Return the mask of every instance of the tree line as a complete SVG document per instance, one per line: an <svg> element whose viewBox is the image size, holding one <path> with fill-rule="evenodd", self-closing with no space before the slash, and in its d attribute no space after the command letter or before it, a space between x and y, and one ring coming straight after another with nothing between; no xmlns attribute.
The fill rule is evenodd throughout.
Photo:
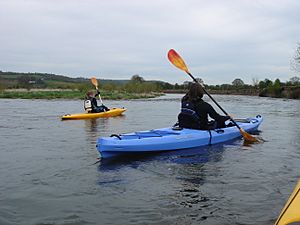
<svg viewBox="0 0 300 225"><path fill-rule="evenodd" d="M291 78L286 82L282 82L278 79L273 81L267 78L260 81L254 78L251 85L247 84L240 78L235 79L229 84L211 85L205 84L201 78L196 79L205 86L205 88L213 93L226 94L240 94L264 96L279 97L300 98L300 78L296 76ZM25 74L21 73L5 72L0 72L0 89L11 88L24 88L28 89L36 88L65 89L78 90L82 92L85 92L94 88L88 78L72 78L64 76L51 74L45 74L33 73ZM112 92L144 93L155 92L169 92L174 93L186 91L191 83L191 81L186 81L181 84L175 83L174 85L167 82L159 81L147 81L141 76L136 74L132 76L130 80L99 80L101 89Z"/></svg>

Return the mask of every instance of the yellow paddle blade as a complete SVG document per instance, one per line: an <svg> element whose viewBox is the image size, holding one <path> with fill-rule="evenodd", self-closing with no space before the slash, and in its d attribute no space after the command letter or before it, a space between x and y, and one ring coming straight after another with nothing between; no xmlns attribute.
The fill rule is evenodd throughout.
<svg viewBox="0 0 300 225"><path fill-rule="evenodd" d="M286 203L282 211L275 224L276 225L284 225L289 224L295 222L300 222L300 181L299 179L298 183L293 192Z"/></svg>
<svg viewBox="0 0 300 225"><path fill-rule="evenodd" d="M189 71L186 65L185 64L185 63L178 53L173 49L172 49L168 51L168 58L171 63L178 68L186 72L187 73L189 73Z"/></svg>
<svg viewBox="0 0 300 225"><path fill-rule="evenodd" d="M243 128L240 128L240 131L245 140L245 141L250 142L259 142L259 140L255 137L251 135L245 131L244 132Z"/></svg>
<svg viewBox="0 0 300 225"><path fill-rule="evenodd" d="M96 78L95 77L91 77L91 81L94 86L97 87L98 87L98 82Z"/></svg>

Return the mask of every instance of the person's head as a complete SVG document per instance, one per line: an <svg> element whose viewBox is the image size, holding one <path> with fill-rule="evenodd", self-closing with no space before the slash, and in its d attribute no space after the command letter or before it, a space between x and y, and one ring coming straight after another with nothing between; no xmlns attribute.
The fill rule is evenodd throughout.
<svg viewBox="0 0 300 225"><path fill-rule="evenodd" d="M203 94L203 90L201 86L200 85L200 84L194 82L190 84L189 90L187 94L188 94L188 97L190 101L196 101L202 98L204 93Z"/></svg>
<svg viewBox="0 0 300 225"><path fill-rule="evenodd" d="M88 91L86 94L87 97L93 97L93 92L92 91Z"/></svg>

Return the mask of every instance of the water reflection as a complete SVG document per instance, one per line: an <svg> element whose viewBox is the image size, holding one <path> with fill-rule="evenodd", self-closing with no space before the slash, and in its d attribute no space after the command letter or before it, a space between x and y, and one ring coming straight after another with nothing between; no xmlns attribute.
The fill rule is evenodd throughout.
<svg viewBox="0 0 300 225"><path fill-rule="evenodd" d="M85 129L87 132L88 133L94 133L98 132L98 125L99 123L97 119L91 119L83 121L85 122Z"/></svg>
<svg viewBox="0 0 300 225"><path fill-rule="evenodd" d="M91 145L95 146L97 137L98 137L99 133L99 120L97 119L91 119L87 120L84 120L84 125L86 136L86 142L89 144L93 144Z"/></svg>
<svg viewBox="0 0 300 225"><path fill-rule="evenodd" d="M181 154L172 161L176 163L180 163L180 167L176 166L178 168L175 176L179 187L176 192L174 200L178 205L184 209L188 209L193 208L193 212L187 213L187 219L190 220L202 221L215 216L215 215L220 209L215 202L220 198L217 196L212 196L206 191L206 187L211 181L210 176L219 177L223 171L215 165L223 160L223 154L227 146L228 148L228 143L226 144L220 144L199 149L193 149ZM237 145L240 141L234 141L229 143L233 146ZM194 213L196 209L198 213Z"/></svg>
<svg viewBox="0 0 300 225"><path fill-rule="evenodd" d="M91 119L84 120L84 128L86 135L86 139L88 143L96 143L97 139L102 136L108 136L112 133L115 132L111 129L117 130L121 129L123 125L123 120L127 117L121 115L121 116L109 118L105 118Z"/></svg>
<svg viewBox="0 0 300 225"><path fill-rule="evenodd" d="M194 148L174 151L162 152L157 152L138 154L126 154L106 159L101 159L98 169L100 171L119 169L119 168L128 166L132 167L136 167L140 164L147 162L153 161L162 163L187 164L196 165L205 163L209 161L213 161L216 162L222 159L222 153L224 150L224 145L220 144L221 145L207 146L199 148Z"/></svg>
<svg viewBox="0 0 300 225"><path fill-rule="evenodd" d="M147 154L129 155L131 154L126 155L126 154L106 159L101 159L99 162L98 171L103 172L113 170L118 170L124 167L126 167L137 168L137 167L145 162L149 162L155 159L156 155L160 153L145 153Z"/></svg>

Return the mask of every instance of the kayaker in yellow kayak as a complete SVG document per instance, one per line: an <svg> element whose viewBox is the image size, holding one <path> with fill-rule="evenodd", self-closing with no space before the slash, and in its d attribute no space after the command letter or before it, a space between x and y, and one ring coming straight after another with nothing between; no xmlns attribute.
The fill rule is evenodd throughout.
<svg viewBox="0 0 300 225"><path fill-rule="evenodd" d="M103 103L99 106L98 106L96 97L99 96L100 93L98 89L95 95L94 94L92 91L88 91L86 94L86 96L84 102L84 109L89 113L97 113L109 111L109 108L104 105Z"/></svg>

